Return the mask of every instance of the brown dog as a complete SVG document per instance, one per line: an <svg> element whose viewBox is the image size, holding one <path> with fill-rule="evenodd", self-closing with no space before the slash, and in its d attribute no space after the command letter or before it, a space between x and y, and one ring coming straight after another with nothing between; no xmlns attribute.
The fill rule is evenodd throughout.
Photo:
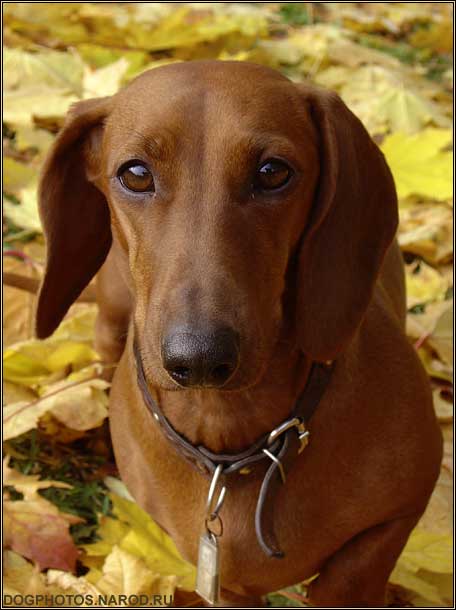
<svg viewBox="0 0 456 610"><path fill-rule="evenodd" d="M290 417L300 396L316 408L309 424L310 445L294 458L278 491L265 499L267 512L274 504L274 530L281 549L269 552L274 537L265 523L263 541L254 526L259 489L272 466L281 477L277 445L260 445L258 464L225 479L228 490L220 513L224 531L220 539L222 604L256 605L264 593L319 575L309 587L309 602L323 606L382 606L387 580L410 533L425 508L439 471L441 440L426 376L404 333L405 304L402 259L394 239L397 222L397 204L393 181L382 155L361 124L336 95L291 82L277 72L253 64L230 62L196 62L166 66L143 74L113 97L80 102L73 108L49 156L41 181L40 206L48 247L47 267L37 313L37 336L52 334L70 305L99 270L98 348L107 360L120 359L111 392L111 430L120 473L137 500L173 538L184 556L196 564L209 481L182 457L185 453L163 428L168 423L187 446L219 454L236 454L249 448ZM320 399L311 398L312 363L333 360L332 373L316 389ZM290 442L303 437L300 418L285 435ZM150 414L150 404L159 405L161 427ZM145 373L142 388L137 382L137 368Z"/></svg>

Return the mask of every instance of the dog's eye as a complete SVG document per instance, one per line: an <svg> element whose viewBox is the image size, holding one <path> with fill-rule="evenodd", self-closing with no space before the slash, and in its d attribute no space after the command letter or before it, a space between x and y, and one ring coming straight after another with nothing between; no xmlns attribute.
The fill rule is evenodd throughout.
<svg viewBox="0 0 456 610"><path fill-rule="evenodd" d="M118 177L122 185L129 190L137 193L148 192L154 192L155 188L152 174L148 168L141 163L134 161L121 167L118 173Z"/></svg>
<svg viewBox="0 0 456 610"><path fill-rule="evenodd" d="M256 174L254 186L257 189L265 191L269 191L278 189L286 184L291 177L292 171L284 162L277 159L270 159L263 163L258 169Z"/></svg>

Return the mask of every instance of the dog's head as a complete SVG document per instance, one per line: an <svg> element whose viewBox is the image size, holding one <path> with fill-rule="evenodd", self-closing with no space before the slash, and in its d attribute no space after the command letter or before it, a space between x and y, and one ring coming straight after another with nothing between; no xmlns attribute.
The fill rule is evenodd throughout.
<svg viewBox="0 0 456 610"><path fill-rule="evenodd" d="M397 225L397 205L393 181L382 155L360 122L335 94L293 83L273 70L241 62L192 62L165 66L145 73L113 97L80 102L73 107L44 167L40 188L40 208L48 250L46 271L37 310L37 335L44 338L53 332L74 300L101 267L114 235L129 266L128 279L134 295L134 327L148 373L161 387L192 386L222 387L227 390L245 387L257 381L271 357L276 341L284 336L314 360L334 359L355 333L370 300L376 277Z"/></svg>

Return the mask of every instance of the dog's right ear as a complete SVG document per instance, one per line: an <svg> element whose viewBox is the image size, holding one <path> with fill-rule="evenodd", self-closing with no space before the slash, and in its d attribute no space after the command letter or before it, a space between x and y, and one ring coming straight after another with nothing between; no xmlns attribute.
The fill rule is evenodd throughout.
<svg viewBox="0 0 456 610"><path fill-rule="evenodd" d="M71 305L100 268L110 250L111 238L109 209L104 195L89 180L89 169L93 173L98 160L101 147L103 124L111 109L112 98L107 97L79 102L73 106L47 158L41 176L39 188L39 210L47 246L47 258L44 278L39 295L36 317L36 333L39 338L45 338L55 330Z"/></svg>

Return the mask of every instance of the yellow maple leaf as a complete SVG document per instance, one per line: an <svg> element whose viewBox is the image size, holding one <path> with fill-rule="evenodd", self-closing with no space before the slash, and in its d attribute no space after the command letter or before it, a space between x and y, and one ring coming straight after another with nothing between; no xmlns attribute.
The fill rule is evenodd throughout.
<svg viewBox="0 0 456 610"><path fill-rule="evenodd" d="M97 308L87 308L82 313L63 322L58 330L50 337L44 341L30 340L9 346L3 356L4 378L8 381L27 386L42 386L62 378L72 370L78 370L94 362L99 361L99 357L91 346L93 338L93 326Z"/></svg>
<svg viewBox="0 0 456 610"><path fill-rule="evenodd" d="M117 519L109 517L102 517L98 534L101 540L83 547L89 557L107 557L115 545L135 557L142 559L152 572L161 576L170 576L177 577L177 586L188 591L194 590L195 580L195 568L181 557L172 539L152 520L150 516L135 503L113 493L109 494L114 505L113 511ZM87 577L89 581L95 584L100 575L98 570L92 570L92 574L89 572Z"/></svg>
<svg viewBox="0 0 456 610"><path fill-rule="evenodd" d="M324 72L318 79L321 84L331 87L331 81L335 82L342 97L351 110L358 116L371 134L375 134L396 131L412 134L429 125L441 128L451 128L451 121L449 115L451 108L435 102L436 88L423 78L400 65L396 70L376 63L349 70L345 69L334 73L333 69L328 75Z"/></svg>
<svg viewBox="0 0 456 610"><path fill-rule="evenodd" d="M445 605L438 588L432 580L427 577L427 573L435 575L447 575L452 573L452 536L448 534L439 534L417 527L412 533L403 551L391 576L390 581L413 591L423 598L439 605Z"/></svg>
<svg viewBox="0 0 456 610"><path fill-rule="evenodd" d="M393 173L399 198L404 198L414 194L421 195L435 200L445 200L452 197L452 153L442 149L450 144L452 135L450 130L429 128L415 135L407 135L403 133L395 133L387 137L382 144L381 148Z"/></svg>
<svg viewBox="0 0 456 610"><path fill-rule="evenodd" d="M131 554L115 545L109 555L107 556L102 569L102 575L95 585L102 593L117 595L123 594L128 595L139 595L144 594L151 595L155 594L170 595L174 592L177 578L173 575L165 576L152 572L144 560L137 556Z"/></svg>
<svg viewBox="0 0 456 610"><path fill-rule="evenodd" d="M390 577L390 582L401 586L415 593L420 597L431 602L432 605L445 606L444 601L440 595L437 587L423 578L416 572L412 570L409 570L399 563L398 562Z"/></svg>
<svg viewBox="0 0 456 610"><path fill-rule="evenodd" d="M400 561L403 565L412 570L424 569L433 572L451 574L453 569L452 564L452 537L448 534L437 534L417 527L412 533L401 555Z"/></svg>
<svg viewBox="0 0 456 610"><path fill-rule="evenodd" d="M380 122L385 122L393 132L399 131L409 134L413 134L420 130L423 126L433 122L440 124L443 119L440 114L435 105L416 92L403 87L392 87L376 100L375 106L377 118ZM436 116L440 118L435 120Z"/></svg>
<svg viewBox="0 0 456 610"><path fill-rule="evenodd" d="M47 49L32 53L16 48L4 48L4 71L5 87L6 91L17 90L23 87L29 88L36 85L47 87L64 92L70 92L80 96L82 88L83 63L77 54L68 53Z"/></svg>

